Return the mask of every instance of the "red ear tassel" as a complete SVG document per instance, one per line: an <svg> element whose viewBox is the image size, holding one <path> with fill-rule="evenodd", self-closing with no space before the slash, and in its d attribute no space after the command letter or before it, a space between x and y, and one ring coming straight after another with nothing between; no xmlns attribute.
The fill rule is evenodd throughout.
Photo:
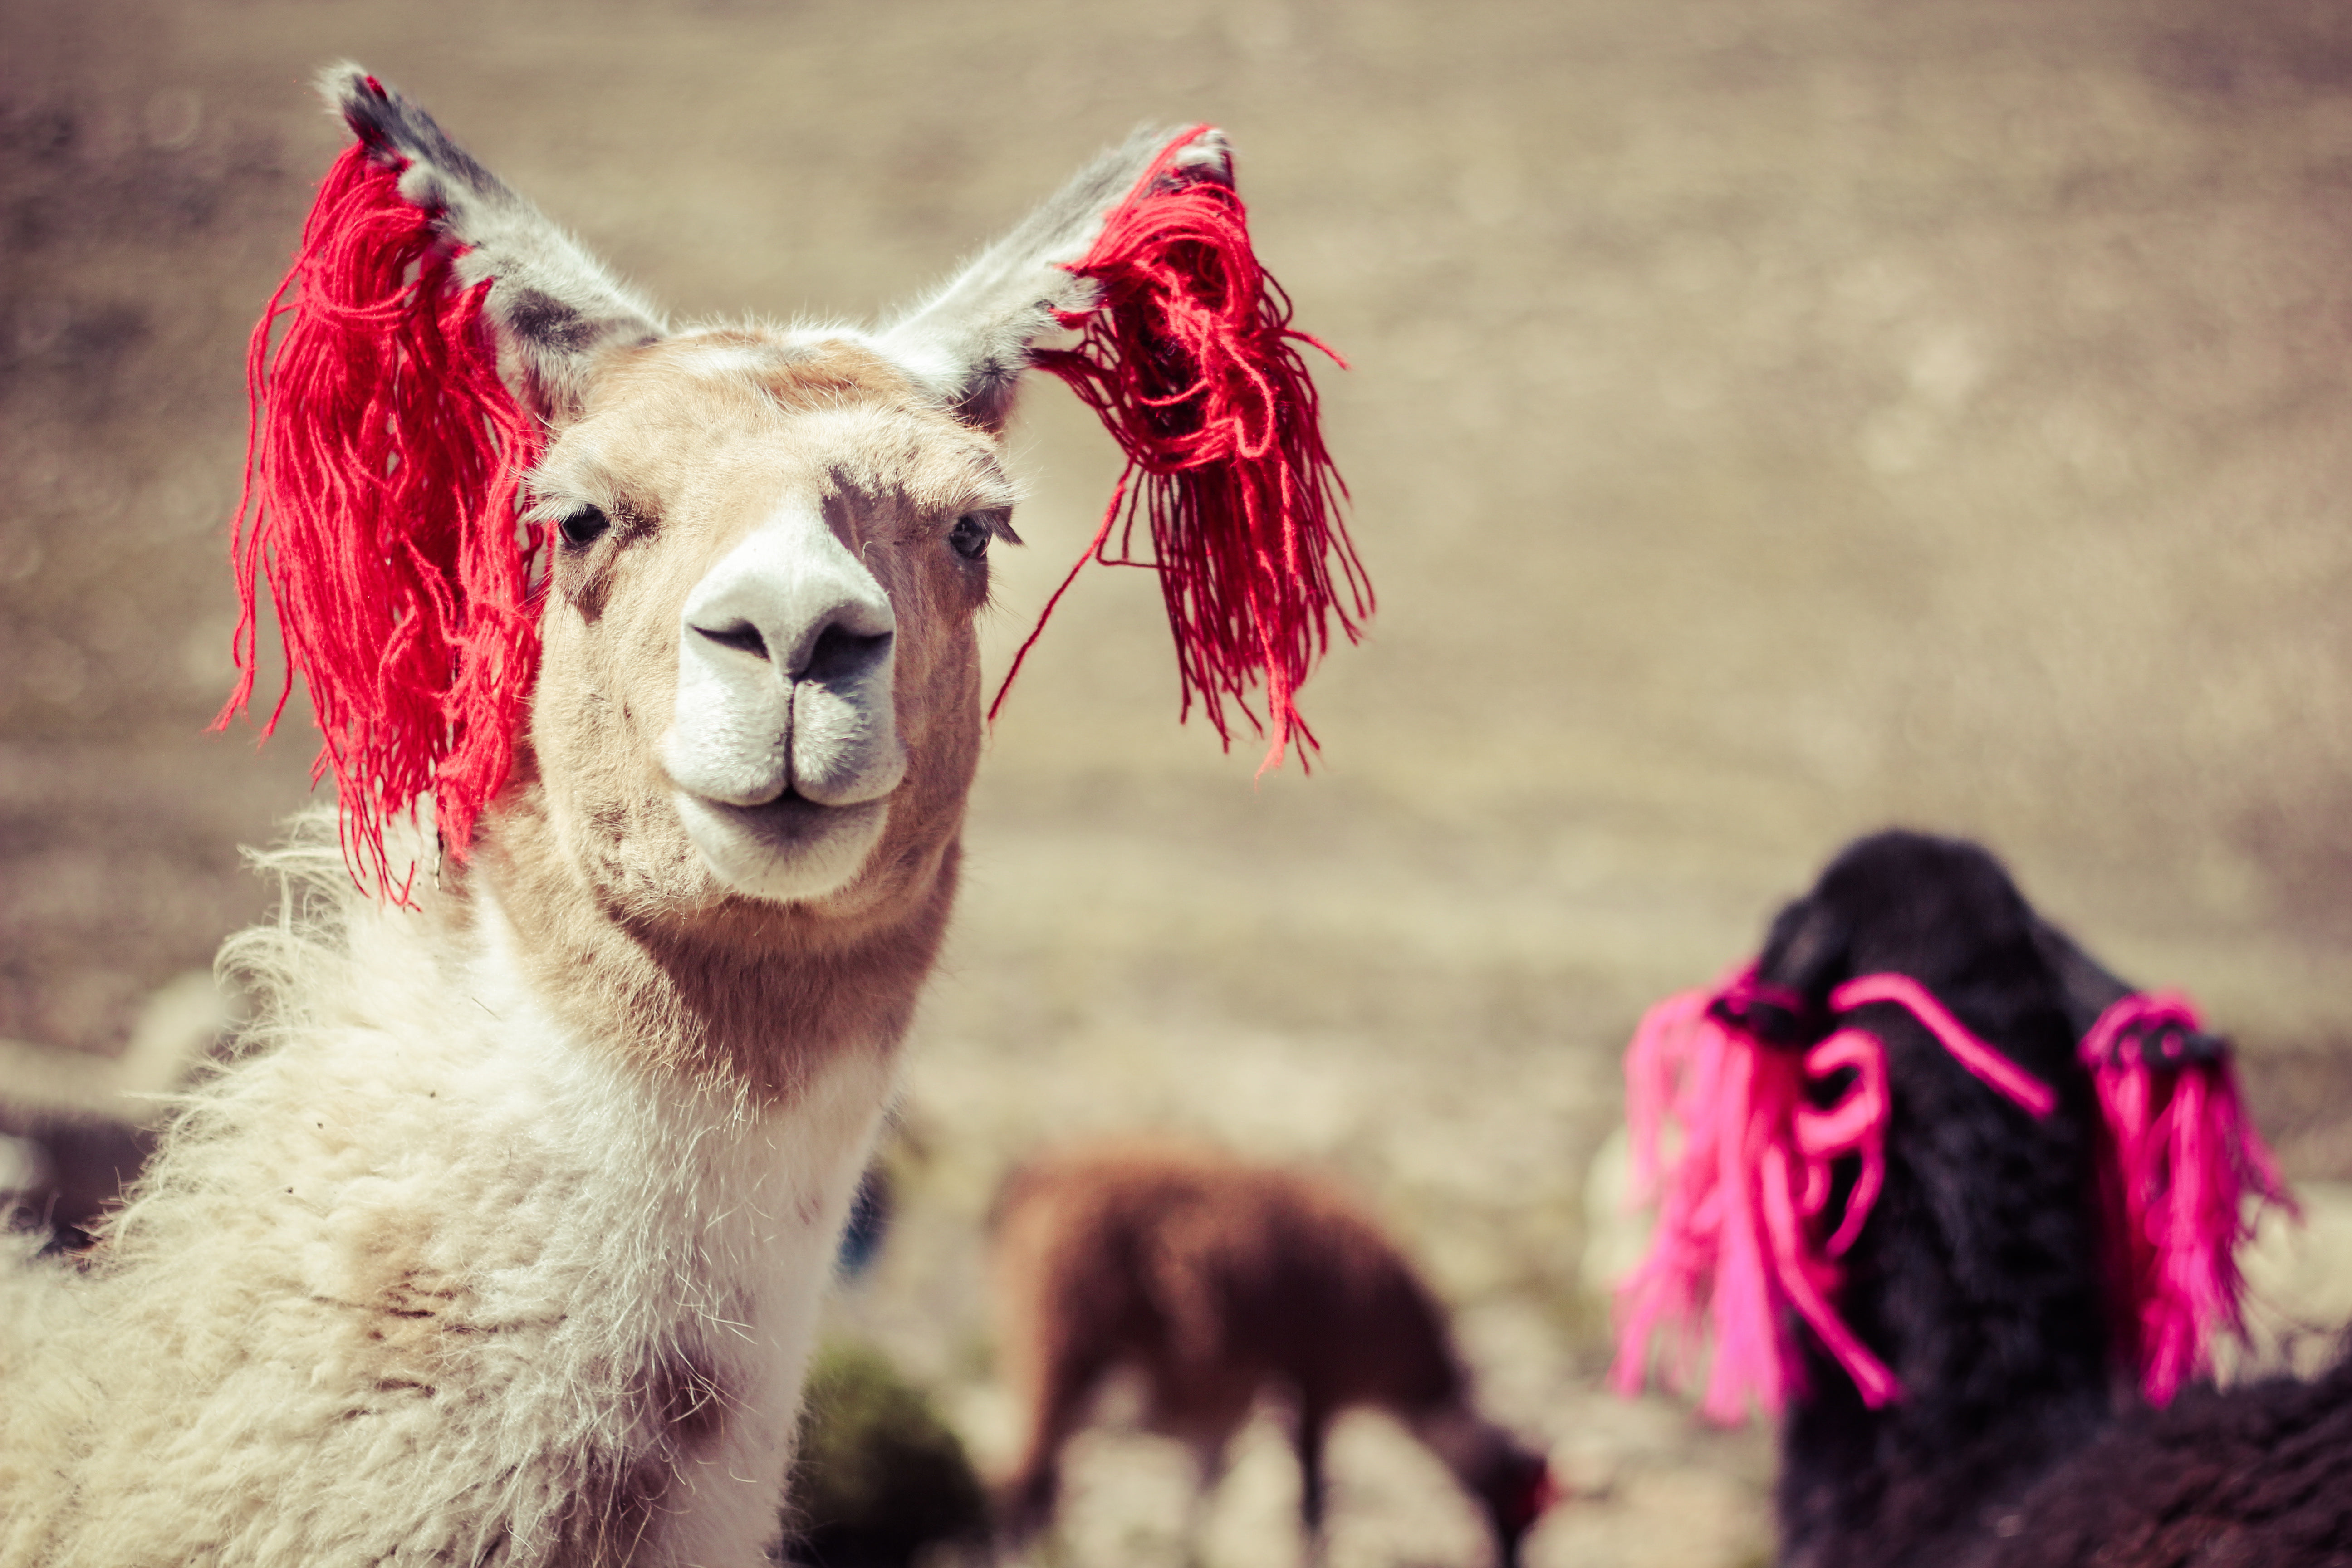
<svg viewBox="0 0 2352 1568"><path fill-rule="evenodd" d="M1243 204L1226 184L1178 168L1177 154L1208 128L1197 125L1171 141L1107 224L1090 252L1070 269L1099 284L1098 306L1063 320L1085 333L1076 347L1034 356L1099 413L1129 460L1096 538L1047 605L990 708L992 720L1038 633L1085 563L1157 566L1177 648L1184 716L1197 700L1228 746L1227 698L1271 741L1262 769L1277 765L1296 736L1303 766L1315 740L1296 709L1296 692L1328 645L1331 620L1352 643L1375 605L1371 588L1339 514L1345 489L1321 438L1317 395L1297 343L1339 357L1290 324L1290 302L1253 253ZM1138 560L1131 544L1139 512L1151 534L1151 559ZM1266 721L1250 709L1248 688L1263 680ZM1107 552L1114 528L1120 533L1118 556Z"/></svg>
<svg viewBox="0 0 2352 1568"><path fill-rule="evenodd" d="M486 284L462 289L430 214L401 198L398 173L356 144L331 166L307 223L299 253L253 334L247 364L251 413L247 472L231 552L244 605L234 649L241 678L215 728L249 705L256 677L258 578L266 568L286 645L287 681L263 731L272 732L300 671L324 736L312 783L332 769L338 782L345 856L358 882L407 903L415 868L394 882L383 841L388 821L430 790L444 847L462 860L481 809L504 781L540 651L529 579L540 531L519 528L515 502L519 476L538 455L540 429L502 384L481 312ZM269 342L281 317L291 316L274 354Z"/></svg>
<svg viewBox="0 0 2352 1568"><path fill-rule="evenodd" d="M2145 1398L2157 1406L2168 1404L2184 1382L2211 1371L2210 1342L2218 1332L2243 1335L2242 1285L2234 1253L2252 1232L2242 1206L2246 1195L2296 1212L2274 1160L2242 1105L2228 1056L2188 1048L2200 1031L2199 1015L2184 994L2170 993L2126 995L2106 1009L2081 1044L2080 1056L2093 1074L2107 1137L2102 1173L2117 1326L2136 1357Z"/></svg>

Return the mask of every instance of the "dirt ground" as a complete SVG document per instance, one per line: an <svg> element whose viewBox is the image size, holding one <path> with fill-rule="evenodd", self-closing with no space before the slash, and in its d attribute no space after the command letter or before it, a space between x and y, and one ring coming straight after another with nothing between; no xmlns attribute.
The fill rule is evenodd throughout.
<svg viewBox="0 0 2352 1568"><path fill-rule="evenodd" d="M211 737L234 602L220 547L243 442L242 346L339 138L303 88L317 65L349 55L423 99L471 149L682 315L867 316L919 288L1133 122L1214 120L1234 135L1263 254L1350 370L1322 382L1381 613L1306 694L1325 752L1311 780L1177 726L1165 631L1142 574L1099 574L1068 601L995 732L971 815L968 881L950 957L926 1001L906 1093L906 1213L877 1274L840 1311L936 1385L984 1455L1007 1441L979 1298L980 1219L1003 1168L1045 1142L1119 1127L1174 1127L1339 1169L1388 1214L1453 1301L1495 1408L1548 1438L1587 1495L1534 1538L1534 1564L1747 1563L1766 1551L1767 1443L1594 1393L1604 1309L1580 1278L1587 1163L1616 1115L1615 1054L1643 1002L1721 969L1845 837L1894 820L1985 837L2042 905L2130 975L2187 987L2244 1044L2258 1104L2298 1176L2352 1175L2352 9L2278 0L1301 0L1115 7L1066 0L417 5L0 0L0 1036L110 1052L144 996L263 908L234 855L302 798L309 741ZM1014 444L1031 487L989 645L998 668L1092 526L1116 454L1052 385L1033 389ZM1368 1420L1339 1446L1337 1568L1473 1561L1471 1515L1398 1433ZM1068 1555L1076 1564L1176 1562L1181 1460L1144 1438L1108 1434L1081 1454ZM1286 1468L1272 1429L1256 1432L1209 1526L1216 1568L1290 1562Z"/></svg>

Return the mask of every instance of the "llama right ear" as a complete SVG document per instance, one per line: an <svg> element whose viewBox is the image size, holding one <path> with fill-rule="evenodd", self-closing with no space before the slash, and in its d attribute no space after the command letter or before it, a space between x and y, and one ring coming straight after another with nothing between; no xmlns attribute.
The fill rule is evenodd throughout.
<svg viewBox="0 0 2352 1568"><path fill-rule="evenodd" d="M320 88L360 139L331 165L306 224L301 247L250 341L251 447L232 549L244 607L233 646L240 678L219 722L247 707L257 674L259 605L265 576L287 647L287 686L302 674L324 739L314 776L335 772L345 848L356 880L404 903L412 878L394 874L384 841L387 824L429 795L441 845L462 862L481 810L508 777L537 667L539 648L531 562L547 531L541 521L520 518L519 488L553 426L577 416L599 356L660 335L658 321L571 239L447 139L429 116L353 66L328 70ZM286 703L282 694L263 728L268 733Z"/></svg>
<svg viewBox="0 0 2352 1568"><path fill-rule="evenodd" d="M1121 145L1099 155L1004 237L984 250L938 291L886 328L879 336L887 351L971 423L993 431L1008 419L1022 374L1031 363L1033 345L1096 306L1100 285L1068 269L1089 254L1110 215L1129 198L1171 142L1168 130L1141 130ZM1203 181L1231 188L1230 150L1221 131L1204 127L1174 153L1154 187L1178 188Z"/></svg>
<svg viewBox="0 0 2352 1568"><path fill-rule="evenodd" d="M619 282L580 245L449 139L425 110L356 66L343 62L322 72L319 88L377 163L400 173L400 195L434 218L435 226L456 248L456 281L467 288L489 282L482 313L499 345L500 375L518 400L554 423L576 416L583 397L589 364L604 352L651 341L666 332L657 312Z"/></svg>
<svg viewBox="0 0 2352 1568"><path fill-rule="evenodd" d="M2063 1005L2073 1034L2078 1041L2086 1037L2106 1009L2136 989L2107 970L2057 927L2035 914L2030 923L2034 946L2060 982Z"/></svg>

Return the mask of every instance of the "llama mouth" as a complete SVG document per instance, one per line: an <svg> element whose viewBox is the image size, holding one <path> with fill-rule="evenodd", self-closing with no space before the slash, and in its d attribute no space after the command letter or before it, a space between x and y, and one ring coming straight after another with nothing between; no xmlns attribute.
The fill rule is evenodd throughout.
<svg viewBox="0 0 2352 1568"><path fill-rule="evenodd" d="M883 806L882 799L833 805L811 799L789 785L773 799L748 806L704 798L702 803L721 817L740 824L744 830L781 847L807 844L849 826L856 814Z"/></svg>
<svg viewBox="0 0 2352 1568"><path fill-rule="evenodd" d="M845 885L858 871L887 821L889 797L833 806L813 800L789 788L773 799L756 805L735 805L680 789L672 795L691 842L718 878L737 890L758 898L786 900L821 896Z"/></svg>

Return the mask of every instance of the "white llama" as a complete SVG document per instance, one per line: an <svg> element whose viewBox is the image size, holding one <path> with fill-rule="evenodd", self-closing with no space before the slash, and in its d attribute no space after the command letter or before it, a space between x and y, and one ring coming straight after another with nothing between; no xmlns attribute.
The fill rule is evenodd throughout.
<svg viewBox="0 0 2352 1568"><path fill-rule="evenodd" d="M327 73L326 94L456 249L460 284L482 283L503 377L551 433L525 489L537 516L561 522L540 629L544 652L509 778L436 879L430 840L394 845L426 864L411 909L353 891L329 819L278 857L289 913L229 944L264 1007L235 1066L190 1098L152 1172L87 1261L0 1258L0 1564L756 1564L774 1544L803 1363L831 1258L954 893L961 817L982 731L974 616L987 597L989 541L1012 535L998 436L1032 343L1097 288L1070 270L1160 150L1142 138L1103 158L925 304L884 331L666 330L656 316L404 100L348 66ZM1204 131L1177 153L1171 182L1230 182L1222 138Z"/></svg>

